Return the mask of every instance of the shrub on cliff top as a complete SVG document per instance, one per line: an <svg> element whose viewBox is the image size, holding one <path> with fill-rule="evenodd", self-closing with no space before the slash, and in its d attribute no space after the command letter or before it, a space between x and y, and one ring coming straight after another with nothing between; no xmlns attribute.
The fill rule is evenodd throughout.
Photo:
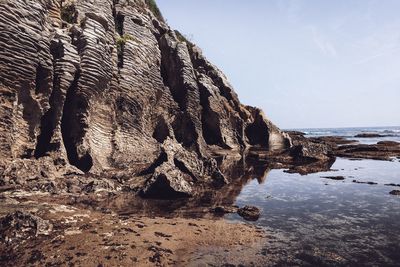
<svg viewBox="0 0 400 267"><path fill-rule="evenodd" d="M184 42L186 42L189 47L193 47L194 46L193 42L189 41L189 38L183 34L181 33L177 30L175 30L175 33L179 41Z"/></svg>
<svg viewBox="0 0 400 267"><path fill-rule="evenodd" d="M145 2L150 10L151 10L155 17L164 22L165 21L163 17L161 12L158 7L155 0L145 0Z"/></svg>

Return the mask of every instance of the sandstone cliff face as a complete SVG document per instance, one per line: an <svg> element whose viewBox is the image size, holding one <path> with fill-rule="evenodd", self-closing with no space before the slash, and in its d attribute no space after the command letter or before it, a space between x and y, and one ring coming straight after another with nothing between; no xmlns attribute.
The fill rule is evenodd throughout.
<svg viewBox="0 0 400 267"><path fill-rule="evenodd" d="M151 192L151 181L162 183L161 179L179 179L175 190L190 193L189 184L208 177L217 177L219 171L209 156L216 150L242 151L250 147L258 147L269 150L280 150L290 146L290 138L270 122L259 109L242 105L223 73L205 59L200 50L166 25L160 16L155 17L146 0L78 0L74 1L50 0L5 0L0 2L0 88L1 96L0 115L0 150L3 166L18 161L36 161L44 157L54 164L72 165L84 172L99 174L111 169L134 169L136 173L145 173L152 176L146 190Z"/></svg>

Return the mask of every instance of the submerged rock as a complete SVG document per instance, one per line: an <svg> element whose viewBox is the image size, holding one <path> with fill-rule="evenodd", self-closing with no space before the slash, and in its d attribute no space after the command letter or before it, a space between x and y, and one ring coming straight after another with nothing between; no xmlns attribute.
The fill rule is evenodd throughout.
<svg viewBox="0 0 400 267"><path fill-rule="evenodd" d="M400 184L391 183L389 184L385 184L385 186L391 186L400 187Z"/></svg>
<svg viewBox="0 0 400 267"><path fill-rule="evenodd" d="M323 176L320 178L335 180L345 180L345 177L341 176Z"/></svg>
<svg viewBox="0 0 400 267"><path fill-rule="evenodd" d="M388 193L392 195L400 196L400 190L393 190Z"/></svg>
<svg viewBox="0 0 400 267"><path fill-rule="evenodd" d="M351 181L354 183L363 184L373 185L377 185L379 183L373 182L366 182L355 180Z"/></svg>
<svg viewBox="0 0 400 267"><path fill-rule="evenodd" d="M360 133L362 134L358 134L353 137L360 138L368 138L383 137L387 136L388 135L384 135L376 133Z"/></svg>

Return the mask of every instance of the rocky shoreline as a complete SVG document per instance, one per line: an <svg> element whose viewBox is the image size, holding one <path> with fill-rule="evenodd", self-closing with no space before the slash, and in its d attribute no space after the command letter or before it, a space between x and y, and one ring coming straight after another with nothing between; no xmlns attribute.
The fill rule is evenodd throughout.
<svg viewBox="0 0 400 267"><path fill-rule="evenodd" d="M253 226L229 223L221 219L227 213L237 213L247 220L258 220L260 210L251 206L238 207L233 204L244 185L255 178L262 181L271 169L283 169L287 172L305 174L329 170L337 157L389 160L400 157L400 144L395 142L381 142L375 145L362 145L337 137L306 138L302 132L284 132L272 123L259 108L243 105L225 75L202 55L201 50L178 31L170 28L153 0L40 0L36 1L6 0L0 2L0 95L0 266L52 266L77 265L94 266L125 265L158 266L177 265L187 266L211 262L217 265L228 263L248 266L273 264L273 256L263 253L259 245L266 242L269 233Z"/></svg>
<svg viewBox="0 0 400 267"><path fill-rule="evenodd" d="M311 142L321 144L328 146L328 150L330 151L330 155L347 158L356 159L363 159L386 160L390 161L396 158L400 158L400 143L393 141L380 141L375 144L366 144L358 143L358 141L345 138L346 137L332 136L324 136L320 137L312 137L308 138ZM292 138L303 138L305 134L301 132L288 132ZM369 134L362 134L353 136L356 138L361 136L370 137L370 136L375 137L377 136L382 137L387 135Z"/></svg>
<svg viewBox="0 0 400 267"><path fill-rule="evenodd" d="M295 146L284 153L273 153L266 151L251 151L244 157L237 157L228 154L216 159L224 177L230 177L228 183L205 184L188 198L183 195L173 195L175 199L143 198L142 189L146 184L141 176L126 178L125 174L120 176L116 173L101 177L73 172L58 180L47 174L44 168L39 168L41 178L31 178L21 181L22 174L3 180L0 189L0 248L1 252L0 263L6 264L38 266L79 265L91 266L128 265L139 263L143 266L187 266L211 262L221 266L225 263L260 266L261 261L266 267L274 262L274 257L261 254L262 246L268 239L268 231L250 225L232 224L222 219L225 213L237 212L247 220L257 220L260 212L254 207L234 207L234 202L243 185L254 178L262 179L269 170L275 168L282 168L302 174L330 170L330 163L349 141L334 137L325 137L308 139L298 134L291 136ZM383 148L389 155L382 156L382 150L369 150L365 158L372 158L388 160L388 156L396 155L399 144L394 142L367 146ZM29 160L23 160L17 168L20 174L29 172L34 176L33 170L24 170L28 165ZM357 149L349 157L359 158L364 155ZM343 180L345 177L327 176L326 179ZM317 151L327 151L316 160ZM305 153L313 150L313 159ZM365 145L351 145L364 150ZM209 245L215 248L212 252L206 249ZM398 190L393 190L389 194L398 195ZM354 179L353 183L362 183Z"/></svg>

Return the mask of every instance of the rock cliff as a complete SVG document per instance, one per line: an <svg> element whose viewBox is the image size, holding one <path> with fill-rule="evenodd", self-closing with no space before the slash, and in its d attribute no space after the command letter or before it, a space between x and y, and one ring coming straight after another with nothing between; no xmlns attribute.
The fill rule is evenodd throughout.
<svg viewBox="0 0 400 267"><path fill-rule="evenodd" d="M1 103L0 138L1 172L5 180L21 179L17 173L25 168L27 173L41 180L44 169L51 170L50 175L64 176L71 173L101 175L110 171L119 171L135 175L142 175L147 182L141 193L150 195L162 188L168 188L181 194L190 194L192 185L200 181L211 180L226 181L211 156L217 151L225 150L239 152L254 147L266 150L283 150L291 145L290 137L281 131L267 119L260 109L242 105L232 87L223 73L203 56L201 50L167 25L152 0L5 0L0 3L0 81Z"/></svg>

